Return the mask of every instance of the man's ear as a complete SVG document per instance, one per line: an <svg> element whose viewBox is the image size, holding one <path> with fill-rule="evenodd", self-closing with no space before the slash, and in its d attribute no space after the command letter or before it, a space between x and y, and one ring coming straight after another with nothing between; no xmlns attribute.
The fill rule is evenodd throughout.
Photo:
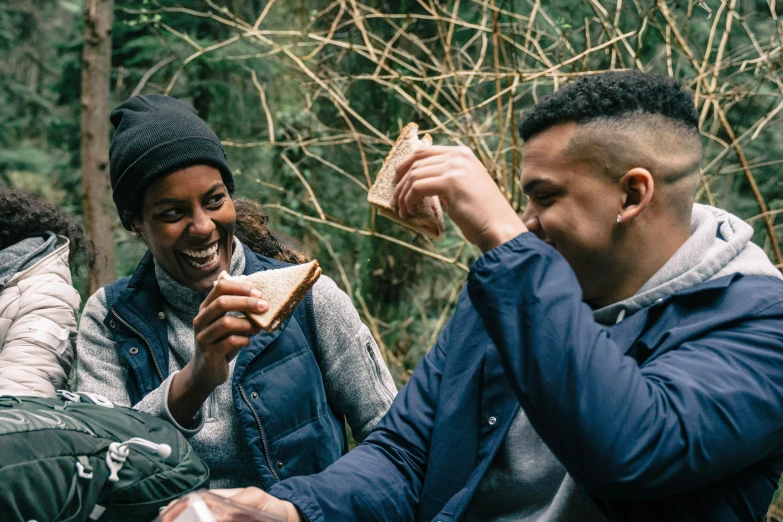
<svg viewBox="0 0 783 522"><path fill-rule="evenodd" d="M649 205L652 199L654 192L654 182L653 177L647 169L638 167L630 170L621 178L620 183L622 189L624 193L624 199L622 208L620 212L621 222L628 223L645 210Z"/></svg>

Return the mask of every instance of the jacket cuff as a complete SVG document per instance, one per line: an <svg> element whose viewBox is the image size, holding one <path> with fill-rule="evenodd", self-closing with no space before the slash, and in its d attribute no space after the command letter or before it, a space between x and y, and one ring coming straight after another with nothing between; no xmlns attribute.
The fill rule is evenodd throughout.
<svg viewBox="0 0 783 522"><path fill-rule="evenodd" d="M302 518L309 522L323 522L324 518L323 514L317 502L311 496L305 495L299 495L291 488L286 487L287 485L285 482L274 484L267 492L276 498L292 503L297 510Z"/></svg>
<svg viewBox="0 0 783 522"><path fill-rule="evenodd" d="M510 253L533 248L537 249L552 248L542 241L532 232L527 231L520 234L514 238L486 252L471 265L470 270L472 272L484 270L489 266L501 262L503 256Z"/></svg>
<svg viewBox="0 0 783 522"><path fill-rule="evenodd" d="M163 382L160 387L162 392L161 395L161 416L172 424L182 433L185 438L189 439L198 433L204 426L203 406L198 411L187 427L182 426L175 420L170 411L168 405L168 399L170 387L174 376L179 372L175 371L168 376Z"/></svg>

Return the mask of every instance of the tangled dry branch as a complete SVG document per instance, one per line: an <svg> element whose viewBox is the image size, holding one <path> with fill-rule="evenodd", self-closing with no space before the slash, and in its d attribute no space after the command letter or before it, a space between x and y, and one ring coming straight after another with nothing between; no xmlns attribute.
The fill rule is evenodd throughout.
<svg viewBox="0 0 783 522"><path fill-rule="evenodd" d="M190 63L220 51L222 59L248 63L260 57L282 64L290 74L300 79L307 98L306 110L313 124L306 130L290 128L277 122L266 92L268 79L260 79L252 66L244 67L258 92L259 106L268 123L267 139L249 141L230 136L224 143L228 148L274 147L301 184L300 198L310 211L301 212L282 207L278 210L315 234L329 226L360 235L372 235L402 245L454 270L466 270L472 253L456 230L449 231L453 239L440 245L410 242L377 233L365 224L329 215L314 189L288 154L292 152L319 163L319 177L333 176L367 190L381 158L405 121L398 122L397 128L378 128L350 102L352 93L370 84L393 95L438 143L466 144L474 150L517 210L525 205L520 183L521 158L516 126L521 111L574 77L620 68L651 70L676 77L693 91L706 146L699 198L714 204L727 204L737 190L732 175L740 172L757 208L748 213L749 223L763 223L767 251L780 267L783 263L776 217L782 211L771 207L757 179L757 170L783 160L747 153L753 144L778 124L783 116L783 54L780 47L783 27L771 2L769 11L750 18L738 10L737 0L706 3L692 0L676 8L664 1L580 0L565 18L542 0L421 0L407 13L382 12L361 0L320 1L309 22L294 30L271 23L282 4L269 0L261 12L246 19L208 0L202 11L178 7L160 7L135 13L173 13L201 18L223 27L229 37L205 47L186 34L162 22L159 28L192 47L192 53L177 60L178 68L170 75L166 92L173 90ZM358 153L359 163L350 173L333 158L348 146ZM313 107L318 103L329 104L338 118L322 122ZM381 344L380 324L361 306ZM256 48L249 53L246 45L233 54L232 50L240 41ZM456 293L448 291L447 307L452 305ZM746 123L749 112L755 121Z"/></svg>

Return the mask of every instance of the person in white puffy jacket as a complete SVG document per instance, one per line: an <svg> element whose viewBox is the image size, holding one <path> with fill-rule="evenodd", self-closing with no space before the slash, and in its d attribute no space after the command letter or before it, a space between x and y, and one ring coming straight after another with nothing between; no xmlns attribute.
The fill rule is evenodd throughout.
<svg viewBox="0 0 783 522"><path fill-rule="evenodd" d="M56 390L69 387L73 367L80 295L72 284L70 264L77 257L92 264L93 254L89 241L72 218L52 205L23 191L0 187L0 395L56 397Z"/></svg>

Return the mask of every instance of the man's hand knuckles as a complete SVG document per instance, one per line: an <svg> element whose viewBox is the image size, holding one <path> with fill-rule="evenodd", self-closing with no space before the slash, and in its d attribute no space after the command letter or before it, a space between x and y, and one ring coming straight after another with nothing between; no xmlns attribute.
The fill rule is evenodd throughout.
<svg viewBox="0 0 783 522"><path fill-rule="evenodd" d="M457 147L455 154L456 154L463 159L473 157L473 154L470 148L464 145L461 145Z"/></svg>
<svg viewBox="0 0 783 522"><path fill-rule="evenodd" d="M411 204L418 199L422 197L422 188L420 184L412 185L406 197L406 203Z"/></svg>

